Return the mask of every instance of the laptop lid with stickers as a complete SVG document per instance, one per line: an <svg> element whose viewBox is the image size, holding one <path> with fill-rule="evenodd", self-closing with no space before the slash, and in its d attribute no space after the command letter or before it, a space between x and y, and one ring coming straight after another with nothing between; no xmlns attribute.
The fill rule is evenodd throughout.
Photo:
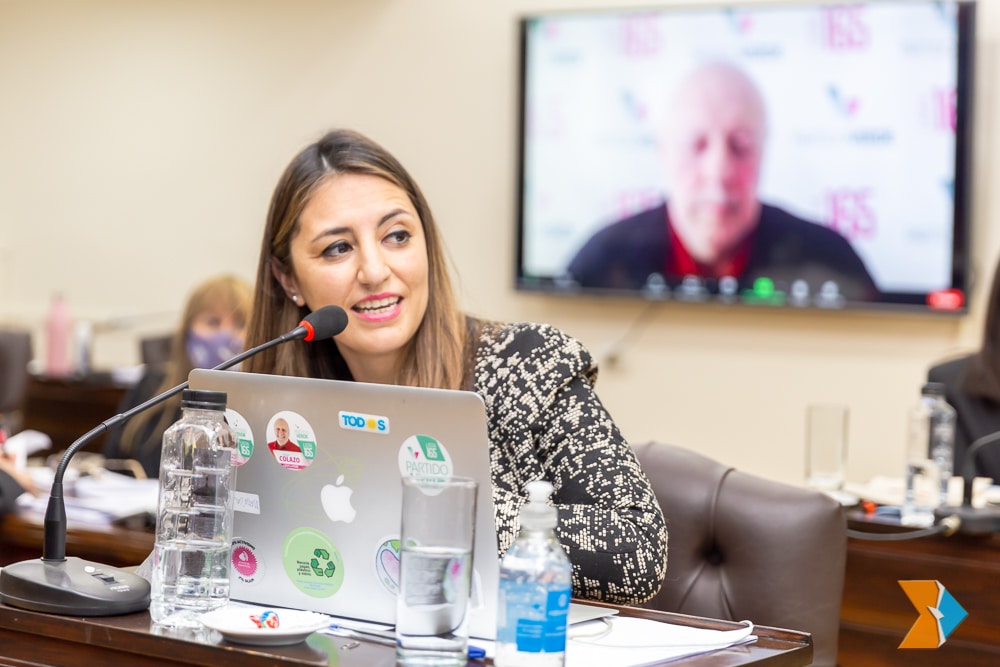
<svg viewBox="0 0 1000 667"><path fill-rule="evenodd" d="M190 388L227 392L227 419L236 432L238 444L231 578L233 600L303 609L380 623L394 624L399 577L401 477L465 476L479 480L470 621L470 635L490 639L495 636L498 563L485 406L474 392L431 389L196 369L189 376Z"/></svg>

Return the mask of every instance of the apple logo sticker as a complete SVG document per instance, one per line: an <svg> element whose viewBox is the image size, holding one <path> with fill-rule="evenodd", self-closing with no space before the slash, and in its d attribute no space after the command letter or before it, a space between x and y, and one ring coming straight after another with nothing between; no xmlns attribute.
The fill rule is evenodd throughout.
<svg viewBox="0 0 1000 667"><path fill-rule="evenodd" d="M321 491L321 505L332 522L342 521L346 523L352 523L356 516L356 511L350 502L353 491L349 486L343 485L344 475L340 474L334 484L325 484Z"/></svg>

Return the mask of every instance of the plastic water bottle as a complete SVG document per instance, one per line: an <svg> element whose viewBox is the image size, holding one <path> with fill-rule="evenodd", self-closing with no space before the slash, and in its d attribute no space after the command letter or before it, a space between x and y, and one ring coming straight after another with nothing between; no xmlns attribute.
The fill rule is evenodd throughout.
<svg viewBox="0 0 1000 667"><path fill-rule="evenodd" d="M71 371L69 359L69 345L71 329L71 319L66 301L62 294L56 293L52 299L46 324L47 346L46 366L45 370L47 375L51 377L64 377L69 375Z"/></svg>
<svg viewBox="0 0 1000 667"><path fill-rule="evenodd" d="M553 488L549 482L538 480L527 484L529 502L521 509L519 534L501 561L498 603L498 628L494 664L498 667L557 667L565 664L566 632L571 591L571 564L553 532L558 518L556 509L547 503Z"/></svg>
<svg viewBox="0 0 1000 667"><path fill-rule="evenodd" d="M906 525L923 526L932 525L934 509L948 504L948 487L953 471L956 412L944 399L945 388L943 384L929 382L922 387L920 399L911 412L908 432L904 503L901 515L901 522Z"/></svg>
<svg viewBox="0 0 1000 667"><path fill-rule="evenodd" d="M949 502L948 495L949 484L954 472L954 448L957 414L954 408L945 400L945 385L941 383L927 383L923 390L924 396L932 398L931 405L929 438L929 450L930 458L934 461L938 469L940 490L940 499L939 506L947 506Z"/></svg>
<svg viewBox="0 0 1000 667"><path fill-rule="evenodd" d="M159 480L160 486L152 569L150 616L154 622L169 626L200 627L200 615L227 604L230 597L230 561L236 468L231 464L236 437L225 420L226 392L185 390L182 395L182 417L164 432Z"/></svg>

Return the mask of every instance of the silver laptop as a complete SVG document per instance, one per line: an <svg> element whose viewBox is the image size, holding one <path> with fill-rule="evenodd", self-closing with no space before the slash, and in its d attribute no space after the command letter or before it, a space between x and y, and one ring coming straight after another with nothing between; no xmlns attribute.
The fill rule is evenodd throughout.
<svg viewBox="0 0 1000 667"><path fill-rule="evenodd" d="M399 575L401 477L428 466L436 473L472 477L479 481L470 628L472 637L495 638L498 561L485 408L481 397L471 392L431 389L196 369L189 375L190 388L227 392L227 417L237 434L237 491L235 502L231 579L233 600L303 609L378 623L394 624Z"/></svg>

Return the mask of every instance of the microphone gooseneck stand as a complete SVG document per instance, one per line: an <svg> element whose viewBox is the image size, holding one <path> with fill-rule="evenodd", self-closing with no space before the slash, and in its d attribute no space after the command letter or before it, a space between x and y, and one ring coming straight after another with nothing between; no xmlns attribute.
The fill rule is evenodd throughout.
<svg viewBox="0 0 1000 667"><path fill-rule="evenodd" d="M54 474L44 521L43 558L13 564L0 569L0 600L12 606L48 613L84 616L118 615L147 609L150 601L150 586L146 580L130 572L74 557L66 558L66 533L67 523L63 487L64 476L72 457L87 444L110 428L164 401L189 387L186 381L131 409L105 420L72 443L61 458ZM258 353L289 341L302 339L307 341L327 339L339 334L347 325L347 312L336 306L327 306L311 313L294 329L279 337L244 352L211 369L225 370Z"/></svg>

